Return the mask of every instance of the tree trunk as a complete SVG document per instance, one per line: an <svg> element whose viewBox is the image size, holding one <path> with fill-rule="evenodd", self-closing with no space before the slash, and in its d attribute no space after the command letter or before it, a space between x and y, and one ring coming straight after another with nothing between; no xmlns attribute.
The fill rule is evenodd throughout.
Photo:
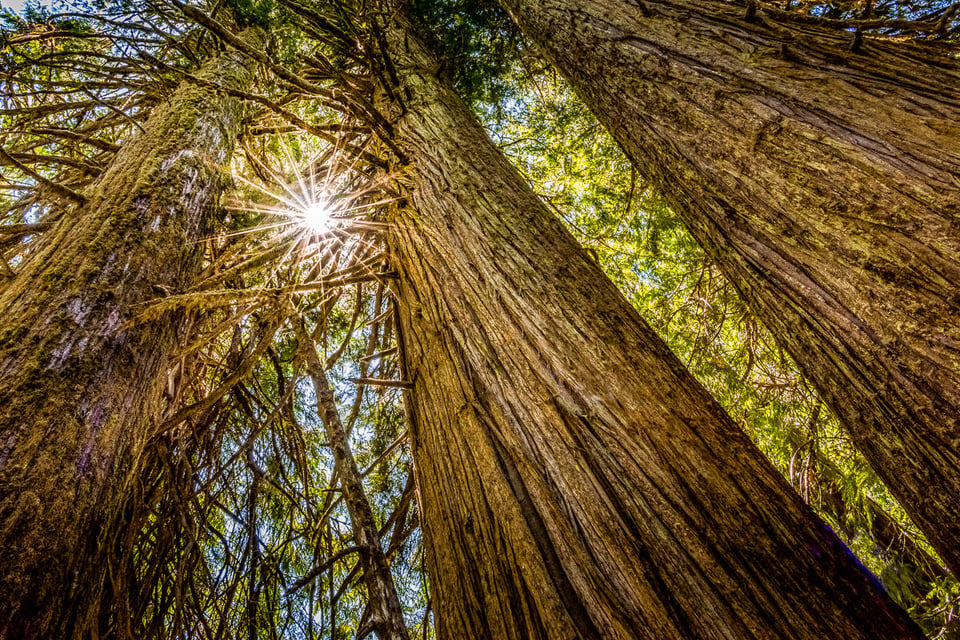
<svg viewBox="0 0 960 640"><path fill-rule="evenodd" d="M844 490L845 476L832 461L825 457L820 447L819 421L822 407L816 405L805 428L789 429L785 435L788 446L793 453L789 476L791 482L806 502L837 525L843 538L850 539L863 530L873 542L874 548L871 552L888 564L879 577L887 590L901 605L912 610L914 618L928 634L948 626L949 607L935 598L928 597L933 584L950 575L936 559L915 542L911 533L907 531L877 503L865 495L851 502Z"/></svg>
<svg viewBox="0 0 960 640"><path fill-rule="evenodd" d="M0 638L65 638L87 634L96 623L101 598L108 598L106 557L112 542L112 524L136 474L140 455L155 423L173 351L183 338L179 317L172 313L148 322L132 321L148 301L189 287L201 269L200 241L211 233L212 212L222 186L221 170L230 160L241 117L241 102L205 84L187 80L152 114L139 136L123 147L105 175L86 195L86 203L62 218L0 297L0 526ZM247 87L253 76L238 53L226 53L204 65L197 75L204 80L232 88Z"/></svg>
<svg viewBox="0 0 960 640"><path fill-rule="evenodd" d="M356 463L338 410L334 393L314 344L305 329L301 318L297 317L293 321L299 345L299 354L305 363L314 388L318 413L325 428L328 442L340 480L340 486L349 512L354 541L360 549L361 566L368 593L368 602L377 636L382 640L408 640L408 634L395 584L382 546L378 528L363 486L362 477Z"/></svg>
<svg viewBox="0 0 960 640"><path fill-rule="evenodd" d="M687 371L522 180L449 87L436 77L437 66L402 22L385 27L393 87L384 80L379 104L395 116L394 142L411 161L397 165L398 185L410 206L397 205L386 232L399 277L397 288L404 373L414 385L407 397L422 504L423 524L439 638L779 638L922 638L922 634L825 525L806 506L743 433Z"/></svg>
<svg viewBox="0 0 960 640"><path fill-rule="evenodd" d="M744 7L718 0L502 0L520 27L538 43L644 173L660 189L694 235L819 390L865 456L950 567L960 575L960 205L960 71L955 61L930 56L914 45L865 39L854 54L851 33L776 23L761 11L748 21Z"/></svg>

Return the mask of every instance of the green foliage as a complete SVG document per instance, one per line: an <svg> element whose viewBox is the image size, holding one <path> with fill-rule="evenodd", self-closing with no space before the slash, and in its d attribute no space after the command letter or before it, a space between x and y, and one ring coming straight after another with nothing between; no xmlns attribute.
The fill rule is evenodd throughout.
<svg viewBox="0 0 960 640"><path fill-rule="evenodd" d="M471 103L482 102L498 106L513 98L512 86L502 79L517 66L522 55L520 34L508 16L494 0L413 0L413 9L425 27L424 36L443 63L444 69L463 98Z"/></svg>
<svg viewBox="0 0 960 640"><path fill-rule="evenodd" d="M272 0L224 0L223 6L228 9L239 28L256 27L267 30L274 26L276 3Z"/></svg>

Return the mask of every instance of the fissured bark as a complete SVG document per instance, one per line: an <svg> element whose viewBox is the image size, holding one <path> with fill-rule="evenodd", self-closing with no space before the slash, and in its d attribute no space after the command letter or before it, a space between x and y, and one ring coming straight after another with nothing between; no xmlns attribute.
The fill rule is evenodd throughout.
<svg viewBox="0 0 960 640"><path fill-rule="evenodd" d="M690 230L829 403L869 462L955 573L960 572L960 198L960 68L954 59L933 56L914 44L873 40L805 24L776 21L767 13L720 0L501 0L522 30L537 42L642 171L662 192Z"/></svg>
<svg viewBox="0 0 960 640"><path fill-rule="evenodd" d="M440 638L778 638L922 638L922 634L824 524L806 506L743 433L689 373L533 193L445 82L438 80L434 64L400 14L394 13L383 31L389 58L379 105L395 117L393 141L409 161L394 167L406 203L397 206L386 231L398 277L397 291L403 363L413 387L407 396L433 599Z"/></svg>

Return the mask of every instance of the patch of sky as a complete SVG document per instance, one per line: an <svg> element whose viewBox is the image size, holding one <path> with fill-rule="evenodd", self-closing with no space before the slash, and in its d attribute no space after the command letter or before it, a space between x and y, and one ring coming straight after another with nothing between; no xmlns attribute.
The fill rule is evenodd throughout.
<svg viewBox="0 0 960 640"><path fill-rule="evenodd" d="M27 0L0 0L0 9L4 12L11 11L15 13L20 14L24 11Z"/></svg>
<svg viewBox="0 0 960 640"><path fill-rule="evenodd" d="M120 5L114 0L0 0L0 15L9 19L12 14L14 22L19 17L43 21L49 16L60 14L99 14L108 13Z"/></svg>
<svg viewBox="0 0 960 640"><path fill-rule="evenodd" d="M497 103L481 102L472 106L480 116L485 128L490 136L499 144L508 142L503 130L509 121L517 119L530 109L530 105L516 96L508 95Z"/></svg>
<svg viewBox="0 0 960 640"><path fill-rule="evenodd" d="M44 14L65 12L76 10L80 8L79 4L74 2L54 1L53 2L37 0L0 0L0 9L4 12L11 11L19 15L23 15L29 8L39 13Z"/></svg>
<svg viewBox="0 0 960 640"><path fill-rule="evenodd" d="M308 428L319 428L322 426L316 411L316 395L311 380L307 377L303 376L296 379L296 400L294 404L295 417L300 424Z"/></svg>
<svg viewBox="0 0 960 640"><path fill-rule="evenodd" d="M657 273L649 268L642 268L638 263L634 263L629 266L631 271L635 276L640 284L647 287L654 287L660 285L660 279Z"/></svg>

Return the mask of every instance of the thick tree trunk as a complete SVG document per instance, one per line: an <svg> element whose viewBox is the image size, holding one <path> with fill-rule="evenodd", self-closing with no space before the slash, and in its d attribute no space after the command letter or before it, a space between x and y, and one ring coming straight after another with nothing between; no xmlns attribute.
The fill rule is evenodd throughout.
<svg viewBox="0 0 960 640"><path fill-rule="evenodd" d="M394 141L411 162L396 168L409 206L397 206L386 233L400 278L397 289L403 363L414 388L407 396L439 638L740 638L921 638L922 634L831 532L798 497L724 411L692 377L527 186L451 90L435 76L437 67L401 22L385 29L395 85L384 89L380 106L396 116Z"/></svg>
<svg viewBox="0 0 960 640"><path fill-rule="evenodd" d="M79 636L94 625L101 597L105 597L106 553L116 512L136 475L138 460L157 416L172 353L182 336L175 314L145 323L130 323L148 300L189 287L200 270L200 241L210 233L210 215L221 188L221 170L230 160L241 116L241 102L207 86L188 80L151 116L140 135L124 147L103 177L86 195L86 204L64 217L0 297L0 533L0 637L23 639ZM205 64L197 76L231 88L247 87L253 77L238 54L227 53Z"/></svg>
<svg viewBox="0 0 960 640"><path fill-rule="evenodd" d="M929 59L914 45L864 40L857 53L851 52L852 33L773 24L761 11L748 23L744 7L718 0L502 0L520 27L540 45L640 168L661 190L695 236L820 391L872 465L953 571L960 574L960 173L960 70L955 62Z"/></svg>
<svg viewBox="0 0 960 640"><path fill-rule="evenodd" d="M927 632L944 628L950 621L938 612L950 613L941 601L928 597L932 584L950 575L936 559L919 545L908 532L877 503L865 495L853 504L845 494L843 473L821 452L818 431L821 411L819 404L814 409L805 429L793 429L785 434L789 449L794 452L790 468L790 481L807 503L812 505L818 513L824 514L838 526L843 536L849 539L864 530L875 545L872 553L884 559L893 561L879 577L887 589L902 606L911 608L915 618Z"/></svg>

